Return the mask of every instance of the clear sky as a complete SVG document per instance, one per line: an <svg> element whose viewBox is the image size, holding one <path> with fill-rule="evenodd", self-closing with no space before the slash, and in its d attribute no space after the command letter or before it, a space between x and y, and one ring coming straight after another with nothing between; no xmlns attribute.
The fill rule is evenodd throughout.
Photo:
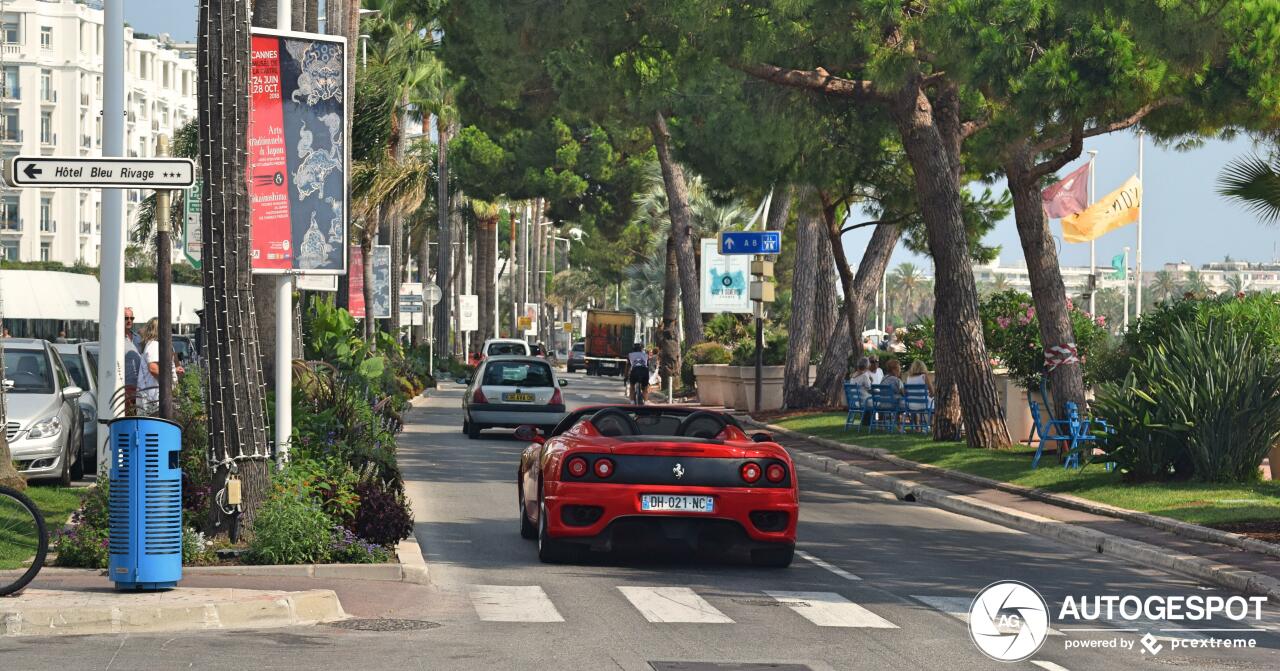
<svg viewBox="0 0 1280 671"><path fill-rule="evenodd" d="M1147 137L1144 161L1144 271L1158 270L1163 263L1183 260L1196 264L1222 260L1224 256L1255 262L1275 260L1280 228L1265 226L1243 207L1218 196L1216 182L1222 167L1235 158L1255 149L1248 139L1208 142L1197 148L1182 151L1157 147ZM1124 132L1087 140L1084 150L1098 149L1096 168L1096 197L1109 193L1138 170L1138 141L1135 133ZM987 237L988 244L1001 246L1000 263L1018 262L1023 258L1012 214ZM1104 266L1127 245L1136 251L1136 225L1130 225L1096 240L1098 265ZM1062 244L1059 220L1050 220L1050 227L1056 237L1062 265L1087 266L1089 262L1089 244ZM844 242L851 264L858 263L871 233L867 228L846 234ZM916 257L900 246L891 263L908 261L928 267L928 259ZM1058 172L1062 177L1085 163L1088 153ZM990 187L998 193L1006 188L1003 180Z"/></svg>
<svg viewBox="0 0 1280 671"><path fill-rule="evenodd" d="M1213 141L1188 151L1159 148L1147 140L1144 177L1144 269L1157 269L1163 262L1184 260L1196 264L1222 259L1226 254L1240 260L1267 261L1275 259L1280 229L1262 225L1247 210L1216 195L1216 178L1227 161L1251 151L1253 146L1246 138L1231 142ZM196 33L197 0L126 0L126 19L136 30L153 34L164 32L181 41L193 41ZM1137 135L1125 132L1086 141L1085 150L1097 149L1096 195L1105 195L1137 171ZM1002 246L1001 262L1013 262L1023 259L1012 215L988 236L987 243ZM1097 241L1098 264L1104 265L1125 246L1136 247L1135 225L1112 232ZM1088 265L1089 244L1062 244L1060 223L1055 220L1050 223L1059 243L1060 259L1064 265ZM851 263L858 263L871 232L863 229L845 235L845 246ZM928 259L917 258L900 247L892 262L910 261L928 266ZM1059 172L1062 176L1084 163L1088 154ZM992 186L993 190L1004 190L1002 181Z"/></svg>
<svg viewBox="0 0 1280 671"><path fill-rule="evenodd" d="M196 36L198 5L197 0L125 0L125 21L137 31L155 35L161 33L169 33L175 41L185 42L194 41Z"/></svg>

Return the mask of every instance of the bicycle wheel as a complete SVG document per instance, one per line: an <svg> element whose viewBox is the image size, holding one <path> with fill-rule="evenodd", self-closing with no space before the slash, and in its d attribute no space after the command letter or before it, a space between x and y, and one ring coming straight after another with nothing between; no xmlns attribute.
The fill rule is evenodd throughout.
<svg viewBox="0 0 1280 671"><path fill-rule="evenodd" d="M33 579L43 566L48 548L48 537L44 519L32 501L25 495L12 489L0 487L0 597L20 591Z"/></svg>

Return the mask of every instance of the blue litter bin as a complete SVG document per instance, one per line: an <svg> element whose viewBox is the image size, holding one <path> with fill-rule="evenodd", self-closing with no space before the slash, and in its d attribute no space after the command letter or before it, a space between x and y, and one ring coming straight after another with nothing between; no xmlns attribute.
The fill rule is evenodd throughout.
<svg viewBox="0 0 1280 671"><path fill-rule="evenodd" d="M181 577L182 563L182 486L179 458L181 446L181 428L168 420L146 417L122 417L109 422L109 437L112 455L109 473L109 576L118 589L162 589L174 587Z"/></svg>

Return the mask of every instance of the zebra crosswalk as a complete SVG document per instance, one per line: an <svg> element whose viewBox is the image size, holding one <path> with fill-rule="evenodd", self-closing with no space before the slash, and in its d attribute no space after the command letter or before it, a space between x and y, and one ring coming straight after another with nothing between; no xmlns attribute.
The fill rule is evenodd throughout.
<svg viewBox="0 0 1280 671"><path fill-rule="evenodd" d="M861 604L838 592L765 590L761 592L700 594L693 587L621 585L610 590L645 622L656 624L687 624L732 625L736 620L722 609L744 613L742 603L780 606L764 617L793 617L821 628L872 629L895 630L906 624L891 620L923 607L967 625L971 598L947 595L911 595L909 600L879 599L872 603ZM476 616L486 622L535 623L565 623L566 619L545 590L539 585L496 585L479 584L468 586L467 592ZM1145 629L1161 631L1167 636L1202 638L1196 631L1183 632L1170 627L1168 623L1144 622ZM1107 622L1105 630L1134 631L1132 623ZM1062 631L1050 627L1049 636L1065 636ZM759 620L759 611L755 611L748 618ZM565 597L581 598L580 593ZM575 610L565 610L573 616Z"/></svg>

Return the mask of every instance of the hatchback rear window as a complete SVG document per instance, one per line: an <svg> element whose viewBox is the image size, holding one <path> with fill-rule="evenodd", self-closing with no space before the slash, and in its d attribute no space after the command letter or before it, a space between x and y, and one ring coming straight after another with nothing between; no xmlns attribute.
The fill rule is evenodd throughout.
<svg viewBox="0 0 1280 671"><path fill-rule="evenodd" d="M585 344L581 343L573 345L573 352L585 352Z"/></svg>
<svg viewBox="0 0 1280 671"><path fill-rule="evenodd" d="M517 343L494 343L489 345L487 355L492 356L513 355L522 356L529 354L527 346Z"/></svg>
<svg viewBox="0 0 1280 671"><path fill-rule="evenodd" d="M507 361L509 362L495 362L486 367L482 384L496 386L545 387L552 387L552 373L549 366L543 363Z"/></svg>

